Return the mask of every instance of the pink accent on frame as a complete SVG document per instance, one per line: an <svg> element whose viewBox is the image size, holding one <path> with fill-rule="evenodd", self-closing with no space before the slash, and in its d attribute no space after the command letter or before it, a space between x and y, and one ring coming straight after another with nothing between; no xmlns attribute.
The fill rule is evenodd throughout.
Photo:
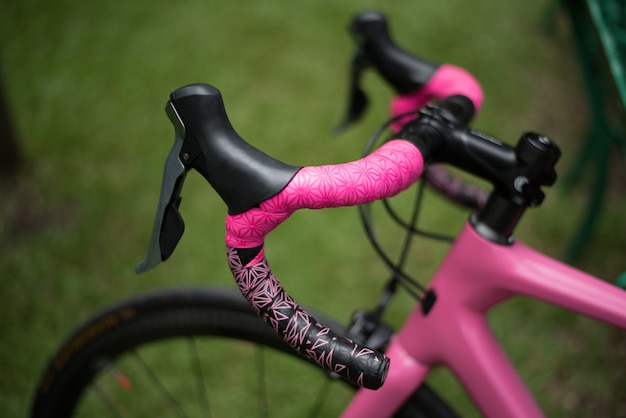
<svg viewBox="0 0 626 418"><path fill-rule="evenodd" d="M362 159L344 164L306 167L302 168L282 191L273 197L261 203L259 207L237 215L228 215L226 221L226 244L236 248L251 248L262 244L265 236L291 215L295 210L304 208L315 209L356 205L370 202L395 195L408 187L416 181L422 173L423 161L419 150L406 140L393 140L384 144L373 153Z"/></svg>
<svg viewBox="0 0 626 418"><path fill-rule="evenodd" d="M390 105L391 116L396 116L404 113L417 111L431 101L442 99L454 95L463 95L469 98L473 103L478 114L482 106L484 95L481 87L477 80L467 71L459 67L448 64L442 64L432 76L428 83L421 88L411 93L404 95L399 95L393 98ZM408 116L391 125L395 132L398 132L403 125L415 118L412 116Z"/></svg>
<svg viewBox="0 0 626 418"><path fill-rule="evenodd" d="M492 417L542 417L542 412L490 330L485 316L490 308L516 295L532 297L604 322L626 329L626 292L610 284L548 257L518 242L510 246L495 244L481 237L468 223L461 233L430 284L439 297L430 313L425 316L418 305L393 341L387 353L391 361L388 377L382 388L376 391L361 390L342 416L346 418L389 417L424 380L431 369L439 364L449 367L466 389L484 415Z"/></svg>

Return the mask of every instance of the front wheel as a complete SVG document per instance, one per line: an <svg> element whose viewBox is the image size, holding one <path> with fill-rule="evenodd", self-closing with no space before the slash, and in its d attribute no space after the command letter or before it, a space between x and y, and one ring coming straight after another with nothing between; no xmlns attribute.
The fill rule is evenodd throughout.
<svg viewBox="0 0 626 418"><path fill-rule="evenodd" d="M180 288L147 293L134 297L100 313L82 326L64 343L50 362L37 388L31 415L38 418L55 417L156 417L330 417L339 415L354 394L354 388L342 380L335 379L300 357L278 337L256 316L248 303L237 291L203 287L199 288ZM433 391L423 385L396 416L408 417L448 416L449 408ZM319 314L317 318L341 334L343 327Z"/></svg>

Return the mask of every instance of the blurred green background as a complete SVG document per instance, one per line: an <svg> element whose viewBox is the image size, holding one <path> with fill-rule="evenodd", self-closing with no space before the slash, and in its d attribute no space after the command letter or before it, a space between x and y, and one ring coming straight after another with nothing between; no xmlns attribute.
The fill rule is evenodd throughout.
<svg viewBox="0 0 626 418"><path fill-rule="evenodd" d="M387 12L397 43L433 61L454 63L471 71L481 82L487 98L475 126L513 144L526 129L541 132L553 138L565 151L558 172L567 173L588 124L588 111L568 23L549 0L511 1L329 1L149 1L3 0L0 4L0 68L7 98L25 160L17 178L0 183L0 369L0 417L26 416L36 382L49 356L71 330L97 310L118 299L150 288L192 283L232 286L223 244L225 206L197 174L187 178L182 209L188 230L171 260L145 275L135 276L134 266L145 255L159 191L163 163L174 135L162 108L174 88L193 82L210 82L222 91L232 124L243 137L280 160L299 165L338 163L357 158L367 138L386 115L391 90L370 73L364 81L373 101L363 123L337 138L329 134L344 110L351 42L345 27L355 12L373 8ZM626 416L626 337L613 329L536 302L518 300L497 309L494 328L549 416ZM276 274L297 300L346 320L354 309L373 304L387 275L366 241L354 208L298 213L268 239L268 253ZM579 266L612 282L625 268L626 233L623 159L616 158L607 203L592 242ZM530 211L517 237L558 258L578 225L588 190L583 184L570 192L559 186L549 190L544 207ZM429 194L420 224L454 235L468 214ZM447 247L421 241L413 247L420 278L427 281ZM444 372L436 372L433 384L463 412L471 410L461 388ZM388 319L398 325L413 302L401 295Z"/></svg>

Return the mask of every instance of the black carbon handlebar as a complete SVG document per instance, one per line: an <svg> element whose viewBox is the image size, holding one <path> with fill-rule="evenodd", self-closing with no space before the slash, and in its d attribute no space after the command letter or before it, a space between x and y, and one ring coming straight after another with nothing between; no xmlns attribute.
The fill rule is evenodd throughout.
<svg viewBox="0 0 626 418"><path fill-rule="evenodd" d="M382 354L337 335L299 307L272 273L264 253L264 237L298 209L346 206L367 203L392 196L407 188L420 177L425 162L441 162L451 164L491 182L495 190L486 206L486 213L494 207L493 213L504 205L513 208L511 220L492 215L479 218L485 228L507 232L526 207L539 204L544 197L540 186L552 184L556 177L554 166L560 155L558 148L545 137L532 133L523 135L516 148L468 127L476 109L473 102L460 94L443 97L440 105L431 104L422 109L417 118L404 124L396 139L386 143L372 154L351 163L316 167L297 167L278 161L249 144L236 133L227 117L221 94L215 87L205 84L195 84L179 88L171 94L166 110L176 132L174 144L167 158L158 207L147 257L136 268L137 273L147 271L171 256L185 229L179 209L184 181L190 170L195 169L210 183L227 205L226 236L229 266L240 289L261 317L288 343L304 356L329 371L337 374L355 384L375 390L383 384L390 362ZM396 63L411 63L401 51L390 47L390 41L380 35L380 21L368 17L366 35L365 44L372 42L375 58L387 57ZM384 66L387 77L399 77L408 84L418 82L417 71L402 71L395 73Z"/></svg>

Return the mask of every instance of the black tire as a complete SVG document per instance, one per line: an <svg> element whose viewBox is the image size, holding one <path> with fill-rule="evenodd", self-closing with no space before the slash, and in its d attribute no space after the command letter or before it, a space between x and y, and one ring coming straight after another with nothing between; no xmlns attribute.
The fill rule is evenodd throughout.
<svg viewBox="0 0 626 418"><path fill-rule="evenodd" d="M323 372L298 356L255 315L246 300L235 290L203 287L199 288L178 288L147 293L129 299L95 316L78 329L61 347L50 362L37 388L31 414L33 418L84 416L130 416L134 417L201 416L326 417L339 414L343 406L333 403L343 397L347 403L353 388L343 381L330 378ZM424 385L409 401L397 416L408 417L439 417L454 416L449 408L432 390ZM341 334L343 327L317 313L317 318ZM249 375L246 367L252 363L261 368L256 375ZM319 401L324 393L333 395L321 405ZM310 408L307 412L295 411L296 406ZM124 415L125 407L133 408L132 414ZM261 399L270 394L278 400ZM315 387L311 382L312 378L321 381ZM293 383L300 380L302 391ZM167 379L156 380L166 372ZM140 397L147 397L142 405Z"/></svg>

